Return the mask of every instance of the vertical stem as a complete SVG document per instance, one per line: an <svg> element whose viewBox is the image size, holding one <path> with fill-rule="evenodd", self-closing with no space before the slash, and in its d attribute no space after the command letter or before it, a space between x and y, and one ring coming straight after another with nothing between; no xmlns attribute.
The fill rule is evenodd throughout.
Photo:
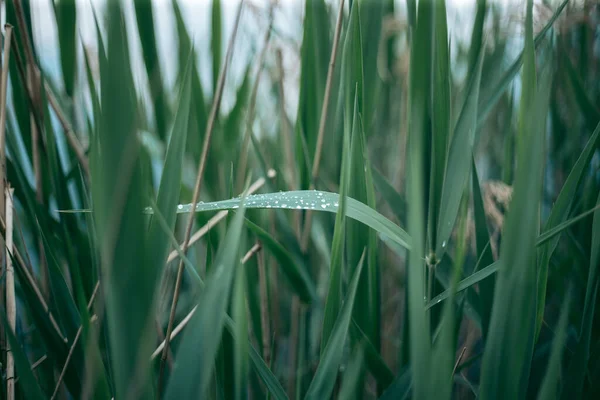
<svg viewBox="0 0 600 400"><path fill-rule="evenodd" d="M6 274L6 306L9 328L15 334L16 320L16 305L15 294L14 271L12 260L8 254L8 249L11 249L13 245L13 216L12 195L13 189L7 188L5 192L5 201L6 207L5 211L6 217L6 231L5 233L7 253L6 258L7 263ZM14 358L10 348L10 344L7 345L7 364L6 368L7 390L7 400L15 400L14 385Z"/></svg>
<svg viewBox="0 0 600 400"><path fill-rule="evenodd" d="M260 299L261 320L262 338L263 357L266 364L270 366L271 359L270 344L271 340L268 301L266 269L265 267L264 252L261 252L258 256L258 269L259 277Z"/></svg>
<svg viewBox="0 0 600 400"><path fill-rule="evenodd" d="M1 73L0 88L0 193L4 194L6 178L6 170L5 166L6 162L6 130L6 107L8 68L10 57L10 52L12 40L12 33L13 27L6 23L5 30L4 53L2 58L3 66L0 62ZM3 325L0 329L0 362L5 363L5 359L6 339ZM4 241L0 240L0 276L4 276L4 254L5 250ZM3 194L0 197L0 217L6 218L4 213L5 209L5 200ZM0 285L0 307L4 307L5 297L5 292Z"/></svg>

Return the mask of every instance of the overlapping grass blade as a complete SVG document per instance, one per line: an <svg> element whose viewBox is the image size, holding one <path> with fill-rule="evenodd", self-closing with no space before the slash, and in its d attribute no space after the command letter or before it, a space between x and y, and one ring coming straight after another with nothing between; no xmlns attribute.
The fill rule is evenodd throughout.
<svg viewBox="0 0 600 400"><path fill-rule="evenodd" d="M236 327L234 335L234 375L235 399L240 400L246 397L248 381L248 348L249 344L248 339L248 323L246 311L246 274L244 268L237 268L233 292L232 305L232 311L233 319L236 323Z"/></svg>
<svg viewBox="0 0 600 400"><path fill-rule="evenodd" d="M336 381L336 378L343 354L345 343L351 320L352 311L354 306L357 289L365 259L365 251L354 273L342 306L336 320L326 345L321 354L320 361L312 381L306 394L305 399L322 399L330 397Z"/></svg>
<svg viewBox="0 0 600 400"><path fill-rule="evenodd" d="M390 207L395 215L401 223L404 223L406 219L406 201L377 169L373 168L372 170L373 180L378 192Z"/></svg>
<svg viewBox="0 0 600 400"><path fill-rule="evenodd" d="M92 196L94 208L94 219L101 255L111 355L116 397L127 397L132 389L141 398L151 397L149 365L145 361L146 354L150 354L154 340L153 331L148 329L154 316L152 307L158 270L158 263L147 263L143 215L138 212L144 201L140 193L147 191L142 177L137 134L136 98L127 45L125 24L120 5L112 1L107 8L109 21L107 55L106 65L100 64L102 116L97 116L99 132L91 157L92 185ZM131 287L136 287L136 296L131 296Z"/></svg>
<svg viewBox="0 0 600 400"><path fill-rule="evenodd" d="M179 348L178 357L166 389L165 398L172 399L198 397L203 397L207 390L212 374L215 357L217 353L225 320L227 308L235 274L240 262L239 251L240 238L244 220L244 209L243 204L235 216L224 240L215 259L215 264L206 280L206 285L198 300L199 306L188 326Z"/></svg>
<svg viewBox="0 0 600 400"><path fill-rule="evenodd" d="M342 383L339 394L339 398L351 400L352 399L361 398L360 394L362 390L362 386L358 384L362 382L361 377L363 375L364 363L363 359L364 357L364 350L359 345L354 352L349 362L343 375Z"/></svg>

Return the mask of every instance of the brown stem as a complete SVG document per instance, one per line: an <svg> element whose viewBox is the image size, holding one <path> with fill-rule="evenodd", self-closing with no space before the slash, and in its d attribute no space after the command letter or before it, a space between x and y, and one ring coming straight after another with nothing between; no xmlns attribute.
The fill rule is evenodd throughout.
<svg viewBox="0 0 600 400"><path fill-rule="evenodd" d="M243 7L244 1L242 0L239 5L233 30L228 46L225 62L220 72L217 89L207 125L200 162L198 170L192 200L192 211L189 216L186 228L182 251L185 255L188 247L195 215L195 209L199 199L203 176L204 171L212 134L216 118L219 111L223 92L227 68L231 58ZM165 346L162 353L159 371L157 396L160 396L165 364L174 323L177 304L180 292L184 266L183 260L180 260L177 275L167 330L165 337Z"/></svg>
<svg viewBox="0 0 600 400"><path fill-rule="evenodd" d="M258 269L259 277L260 299L261 324L262 336L262 341L263 357L267 366L270 366L271 358L271 353L270 349L271 343L271 335L269 314L268 303L267 282L264 253L261 253L258 257Z"/></svg>

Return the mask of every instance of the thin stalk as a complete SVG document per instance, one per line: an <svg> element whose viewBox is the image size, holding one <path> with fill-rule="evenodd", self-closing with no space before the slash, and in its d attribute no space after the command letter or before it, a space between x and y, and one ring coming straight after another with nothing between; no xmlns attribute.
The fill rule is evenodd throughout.
<svg viewBox="0 0 600 400"><path fill-rule="evenodd" d="M242 12L244 0L240 1L233 30L228 46L226 58L219 76L218 85L207 125L201 157L196 179L192 200L192 210L195 210L199 198L204 171L212 134L217 116L219 111L223 92L227 68L230 62ZM180 293L184 266L183 260L180 259L169 320L165 337L165 344L170 343L174 322L177 304ZM189 216L186 228L182 251L185 254L189 245L190 236L196 213L192 212ZM160 396L165 363L168 352L168 344L164 348L162 353L158 378L158 386L157 395Z"/></svg>
<svg viewBox="0 0 600 400"><path fill-rule="evenodd" d="M315 189L315 182L318 177L319 169L324 137L324 133L326 125L330 98L332 88L333 74L337 57L337 51L343 19L344 0L340 0L340 2L332 50L329 64L321 113L320 122L311 176L310 190ZM302 238L301 245L303 251L307 250L312 223L312 212L308 209L306 216Z"/></svg>
<svg viewBox="0 0 600 400"><path fill-rule="evenodd" d="M15 291L14 270L12 260L7 253L6 276L6 307L9 329L16 335L15 326L16 328L16 304ZM5 193L5 203L6 207L5 212L7 225L6 228L5 239L7 251L13 247L13 214L12 195L13 189L7 187ZM7 359L6 374L7 400L15 400L15 383L14 385L15 372L14 357L9 342L7 345Z"/></svg>
<svg viewBox="0 0 600 400"><path fill-rule="evenodd" d="M82 333L83 325L80 325L77 332L70 349L66 360L58 380L55 387L54 391L51 397L51 400L55 399L65 374L73 353L75 348ZM87 305L88 312L90 310L98 291L99 287L99 283L98 281Z"/></svg>
<svg viewBox="0 0 600 400"><path fill-rule="evenodd" d="M2 69L0 81L0 193L4 193L5 189L6 175L6 134L5 130L6 124L6 108L7 82L8 78L11 42L13 26L5 24L5 36L3 62L6 67ZM4 329L4 325L0 329L0 346L1 352L0 361L4 363L5 359L6 339ZM3 266L4 266L3 258L5 251L4 241L0 241L0 276L4 276ZM5 210L5 200L3 194L0 198L0 217L5 218L4 212ZM5 298L4 289L0 285L0 306L4 307Z"/></svg>

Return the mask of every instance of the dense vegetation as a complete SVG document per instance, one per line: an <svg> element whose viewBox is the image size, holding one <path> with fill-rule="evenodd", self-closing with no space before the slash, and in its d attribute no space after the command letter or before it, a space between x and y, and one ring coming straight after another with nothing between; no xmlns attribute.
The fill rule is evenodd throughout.
<svg viewBox="0 0 600 400"><path fill-rule="evenodd" d="M591 3L523 4L510 28L495 3L477 0L470 41L451 44L445 1L407 0L402 14L393 0L305 0L297 92L288 91L280 48L287 39L272 25L279 15L276 2L259 12L249 0L240 2L232 30L224 30L221 0L212 0L210 53L199 55L176 0L169 4L177 34L169 55L177 62L177 79L169 86L159 54L155 10L147 0L134 2L135 23L125 22L122 3L110 0L95 13L96 51L80 42L75 1L52 1L58 37L61 79L51 79L33 39L33 0L6 0L0 107L0 229L2 234L1 327L2 396L13 398L117 398L311 399L590 398L600 395L600 311L596 308L600 274L600 132L599 7ZM245 59L234 55L243 24L258 24L264 35ZM227 110L221 105L233 62L245 71ZM145 74L142 78L132 68L131 36L140 42ZM213 72L210 88L199 75L207 67ZM297 109L289 113L289 96L297 96Z"/></svg>

